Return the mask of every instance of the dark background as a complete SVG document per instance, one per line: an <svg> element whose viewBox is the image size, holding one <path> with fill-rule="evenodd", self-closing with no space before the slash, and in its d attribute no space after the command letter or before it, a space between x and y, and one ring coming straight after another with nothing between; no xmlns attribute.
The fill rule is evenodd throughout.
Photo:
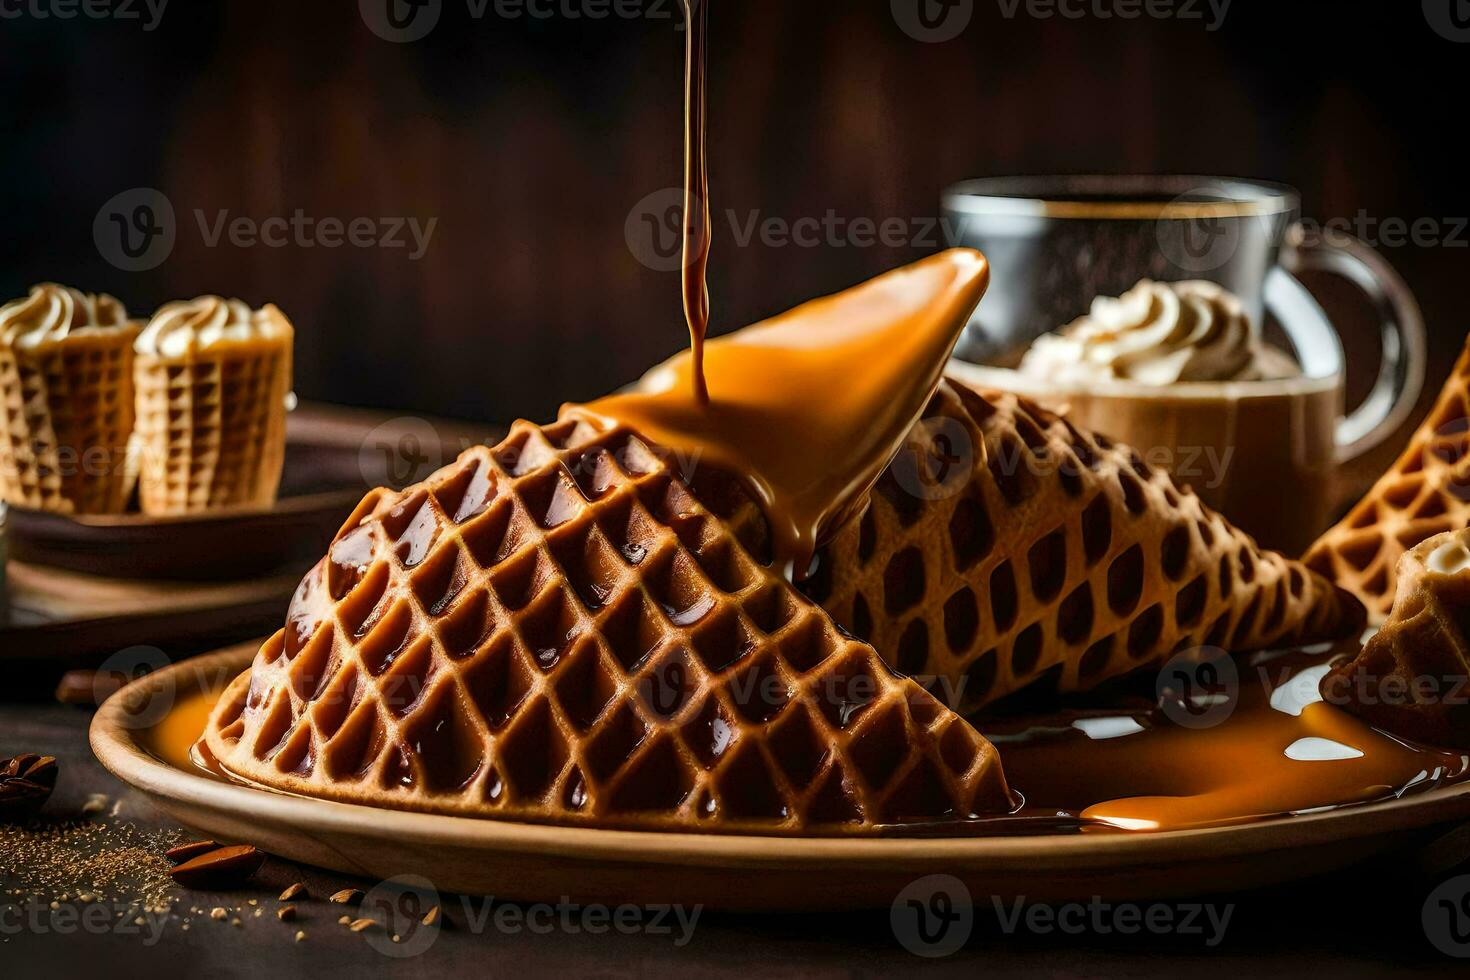
<svg viewBox="0 0 1470 980"><path fill-rule="evenodd" d="M298 324L298 389L303 397L484 420L550 416L561 401L591 397L627 380L685 343L676 275L643 267L625 243L624 222L640 198L681 182L680 86L683 42L672 0L646 0L654 14L636 19L471 18L464 0L447 0L436 30L416 44L390 44L369 32L353 0L172 1L154 32L135 19L0 19L0 183L0 294L10 299L44 278L117 294L139 316L166 300L212 291L278 303ZM1418 2L1293 3L1235 0L1218 32L1201 20L1007 19L999 0L978 0L969 30L948 44L918 43L898 28L887 0L712 0L710 105L714 208L783 218L932 216L942 187L964 177L1025 172L1172 171L1267 177L1299 185L1308 217L1447 218L1470 214L1461 130L1470 47L1435 34ZM712 281L715 332L725 331L933 249L736 247L727 220L718 218ZM414 216L439 220L427 254L415 263L405 249L206 247L193 211L264 218L300 209L315 218ZM169 260L150 272L123 273L100 257L91 232L99 207L116 193L142 185L161 188L179 212L178 242ZM1443 378L1467 328L1461 298L1470 257L1463 246L1386 250L1423 301L1432 336L1431 388ZM1327 282L1318 290L1348 336L1356 391L1377 368L1376 334L1349 287Z"/></svg>

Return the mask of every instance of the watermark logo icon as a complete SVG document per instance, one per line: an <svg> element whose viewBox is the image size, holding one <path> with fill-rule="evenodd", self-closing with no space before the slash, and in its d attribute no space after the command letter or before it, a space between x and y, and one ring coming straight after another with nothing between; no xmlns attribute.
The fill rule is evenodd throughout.
<svg viewBox="0 0 1470 980"><path fill-rule="evenodd" d="M440 895L433 883L426 878L416 875L401 875L384 880L366 894L360 907L360 916L379 922L384 930L366 930L368 944L385 956L402 959L415 957L428 951L439 938L442 916L425 921L431 911L440 906Z"/></svg>
<svg viewBox="0 0 1470 980"><path fill-rule="evenodd" d="M1227 265L1235 256L1241 244L1243 217L1229 213L1227 203L1212 201L1207 187L1178 196L1166 206L1156 225L1156 234L1163 257L1182 272L1196 274L1216 271Z"/></svg>
<svg viewBox="0 0 1470 980"><path fill-rule="evenodd" d="M93 687L94 699L99 703L107 698L121 685L138 679L170 665L171 661L159 648L148 646L134 646L119 651L108 657L98 668L94 676ZM125 713L122 724L129 729L145 729L157 724L172 710L177 695L176 686L170 678L165 685L134 710Z"/></svg>
<svg viewBox="0 0 1470 980"><path fill-rule="evenodd" d="M974 13L974 0L890 0L892 16L900 28L913 39L927 43L943 43L957 38L971 23Z"/></svg>
<svg viewBox="0 0 1470 980"><path fill-rule="evenodd" d="M683 268L683 235L684 193L682 189L670 187L654 191L638 201L630 211L625 222L625 239L630 252L642 265L656 272L673 272ZM696 197L694 207L700 206Z"/></svg>
<svg viewBox="0 0 1470 980"><path fill-rule="evenodd" d="M1240 688L1238 670L1234 661L1226 652L1212 647L1203 647L1175 654L1161 669L1156 681L1157 702L1165 716L1176 725L1191 729L1208 729L1225 722L1234 712Z"/></svg>
<svg viewBox="0 0 1470 980"><path fill-rule="evenodd" d="M359 449L359 470L367 487L404 487L421 481L449 462L444 443L435 427L425 419L414 417L399 417L380 424L367 434Z"/></svg>
<svg viewBox="0 0 1470 980"><path fill-rule="evenodd" d="M969 484L975 466L976 454L975 443L968 429L956 419L945 415L921 420L915 435L894 458L891 468L893 478L900 488L917 499L931 501L947 499L960 491Z"/></svg>
<svg viewBox="0 0 1470 980"><path fill-rule="evenodd" d="M441 440L433 426L424 419L413 417L403 417L390 420L374 428L364 440L359 452L359 469L367 486L405 486L422 480L442 465L444 452Z"/></svg>
<svg viewBox="0 0 1470 980"><path fill-rule="evenodd" d="M970 891L961 880L951 875L935 874L916 880L903 889L893 901L890 912L890 923L895 936L903 947L915 955L926 958L940 958L951 955L964 946L973 931L974 913Z"/></svg>
<svg viewBox="0 0 1470 980"><path fill-rule="evenodd" d="M1428 895L1422 909L1421 920L1425 935L1440 952L1455 958L1470 958L1470 875L1461 875L1442 883Z"/></svg>
<svg viewBox="0 0 1470 980"><path fill-rule="evenodd" d="M177 236L177 222L171 201L159 190L152 188L133 188L115 195L100 208L94 220L94 241L100 255L114 267L127 272L141 272L157 268L172 254Z"/></svg>
<svg viewBox="0 0 1470 980"><path fill-rule="evenodd" d="M443 0L359 0L360 14L367 27L381 39L394 43L410 43L423 39L437 26L443 11Z"/></svg>
<svg viewBox="0 0 1470 980"><path fill-rule="evenodd" d="M1440 35L1450 41L1460 43L1470 43L1470 0L1422 0L1424 15L1430 26Z"/></svg>

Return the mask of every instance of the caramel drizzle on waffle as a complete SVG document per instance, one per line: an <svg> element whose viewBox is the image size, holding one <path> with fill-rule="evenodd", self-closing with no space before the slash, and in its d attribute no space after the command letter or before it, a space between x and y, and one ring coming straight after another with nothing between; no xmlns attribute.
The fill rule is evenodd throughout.
<svg viewBox="0 0 1470 980"><path fill-rule="evenodd" d="M522 820L639 828L850 833L908 820L958 819L1009 810L1011 803L994 749L978 733L913 682L893 674L870 647L843 634L824 612L755 560L647 445L624 429L605 431L569 420L544 429L520 422L498 448L479 447L416 488L370 494L299 590L286 629L271 639L211 715L206 742L227 772L287 792L393 807Z"/></svg>

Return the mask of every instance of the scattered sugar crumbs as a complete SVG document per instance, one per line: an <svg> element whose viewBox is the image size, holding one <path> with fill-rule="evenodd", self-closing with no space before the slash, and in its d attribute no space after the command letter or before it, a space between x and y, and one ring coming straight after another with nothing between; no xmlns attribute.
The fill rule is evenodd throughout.
<svg viewBox="0 0 1470 980"><path fill-rule="evenodd" d="M148 830L129 824L108 824L84 821L34 822L28 826L0 824L0 879L11 896L33 895L54 901L105 902L161 913L171 910L176 888L169 875L170 864L162 853L186 838L181 831Z"/></svg>
<svg viewBox="0 0 1470 980"><path fill-rule="evenodd" d="M164 852L193 838L183 831L147 829L128 823L99 821L94 817L69 821L38 819L26 825L0 823L0 907L7 902L38 902L54 911L65 905L86 906L97 904L112 908L118 921L147 922L144 916L173 921L174 927L188 934L192 928L244 927L246 919L263 917L258 898L227 907L191 904L192 895L179 887L169 874L173 866ZM306 933L298 931L294 941L303 942Z"/></svg>

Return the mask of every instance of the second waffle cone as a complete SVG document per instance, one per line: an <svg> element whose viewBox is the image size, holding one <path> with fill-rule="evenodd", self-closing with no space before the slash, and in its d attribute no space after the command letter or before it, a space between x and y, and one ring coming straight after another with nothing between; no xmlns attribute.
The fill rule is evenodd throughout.
<svg viewBox="0 0 1470 980"><path fill-rule="evenodd" d="M967 710L1046 679L1060 692L1088 690L1112 678L1160 663L1175 652L1203 646L1239 651L1340 637L1360 629L1364 614L1356 601L1295 561L1266 550L1134 452L1015 395L977 392L947 380L876 489L868 514L832 541L808 590L849 630L868 640L903 673L938 678Z"/></svg>
<svg viewBox="0 0 1470 980"><path fill-rule="evenodd" d="M1470 339L1431 411L1397 461L1341 522L1323 535L1308 552L1306 563L1361 598L1375 624L1387 618L1395 596L1400 557L1423 541L1438 534L1470 525Z"/></svg>
<svg viewBox="0 0 1470 980"><path fill-rule="evenodd" d="M139 353L136 362L139 493L144 514L168 515L231 507L269 507L276 501L284 461L286 400L291 386L291 343L270 339L227 344L175 358Z"/></svg>

